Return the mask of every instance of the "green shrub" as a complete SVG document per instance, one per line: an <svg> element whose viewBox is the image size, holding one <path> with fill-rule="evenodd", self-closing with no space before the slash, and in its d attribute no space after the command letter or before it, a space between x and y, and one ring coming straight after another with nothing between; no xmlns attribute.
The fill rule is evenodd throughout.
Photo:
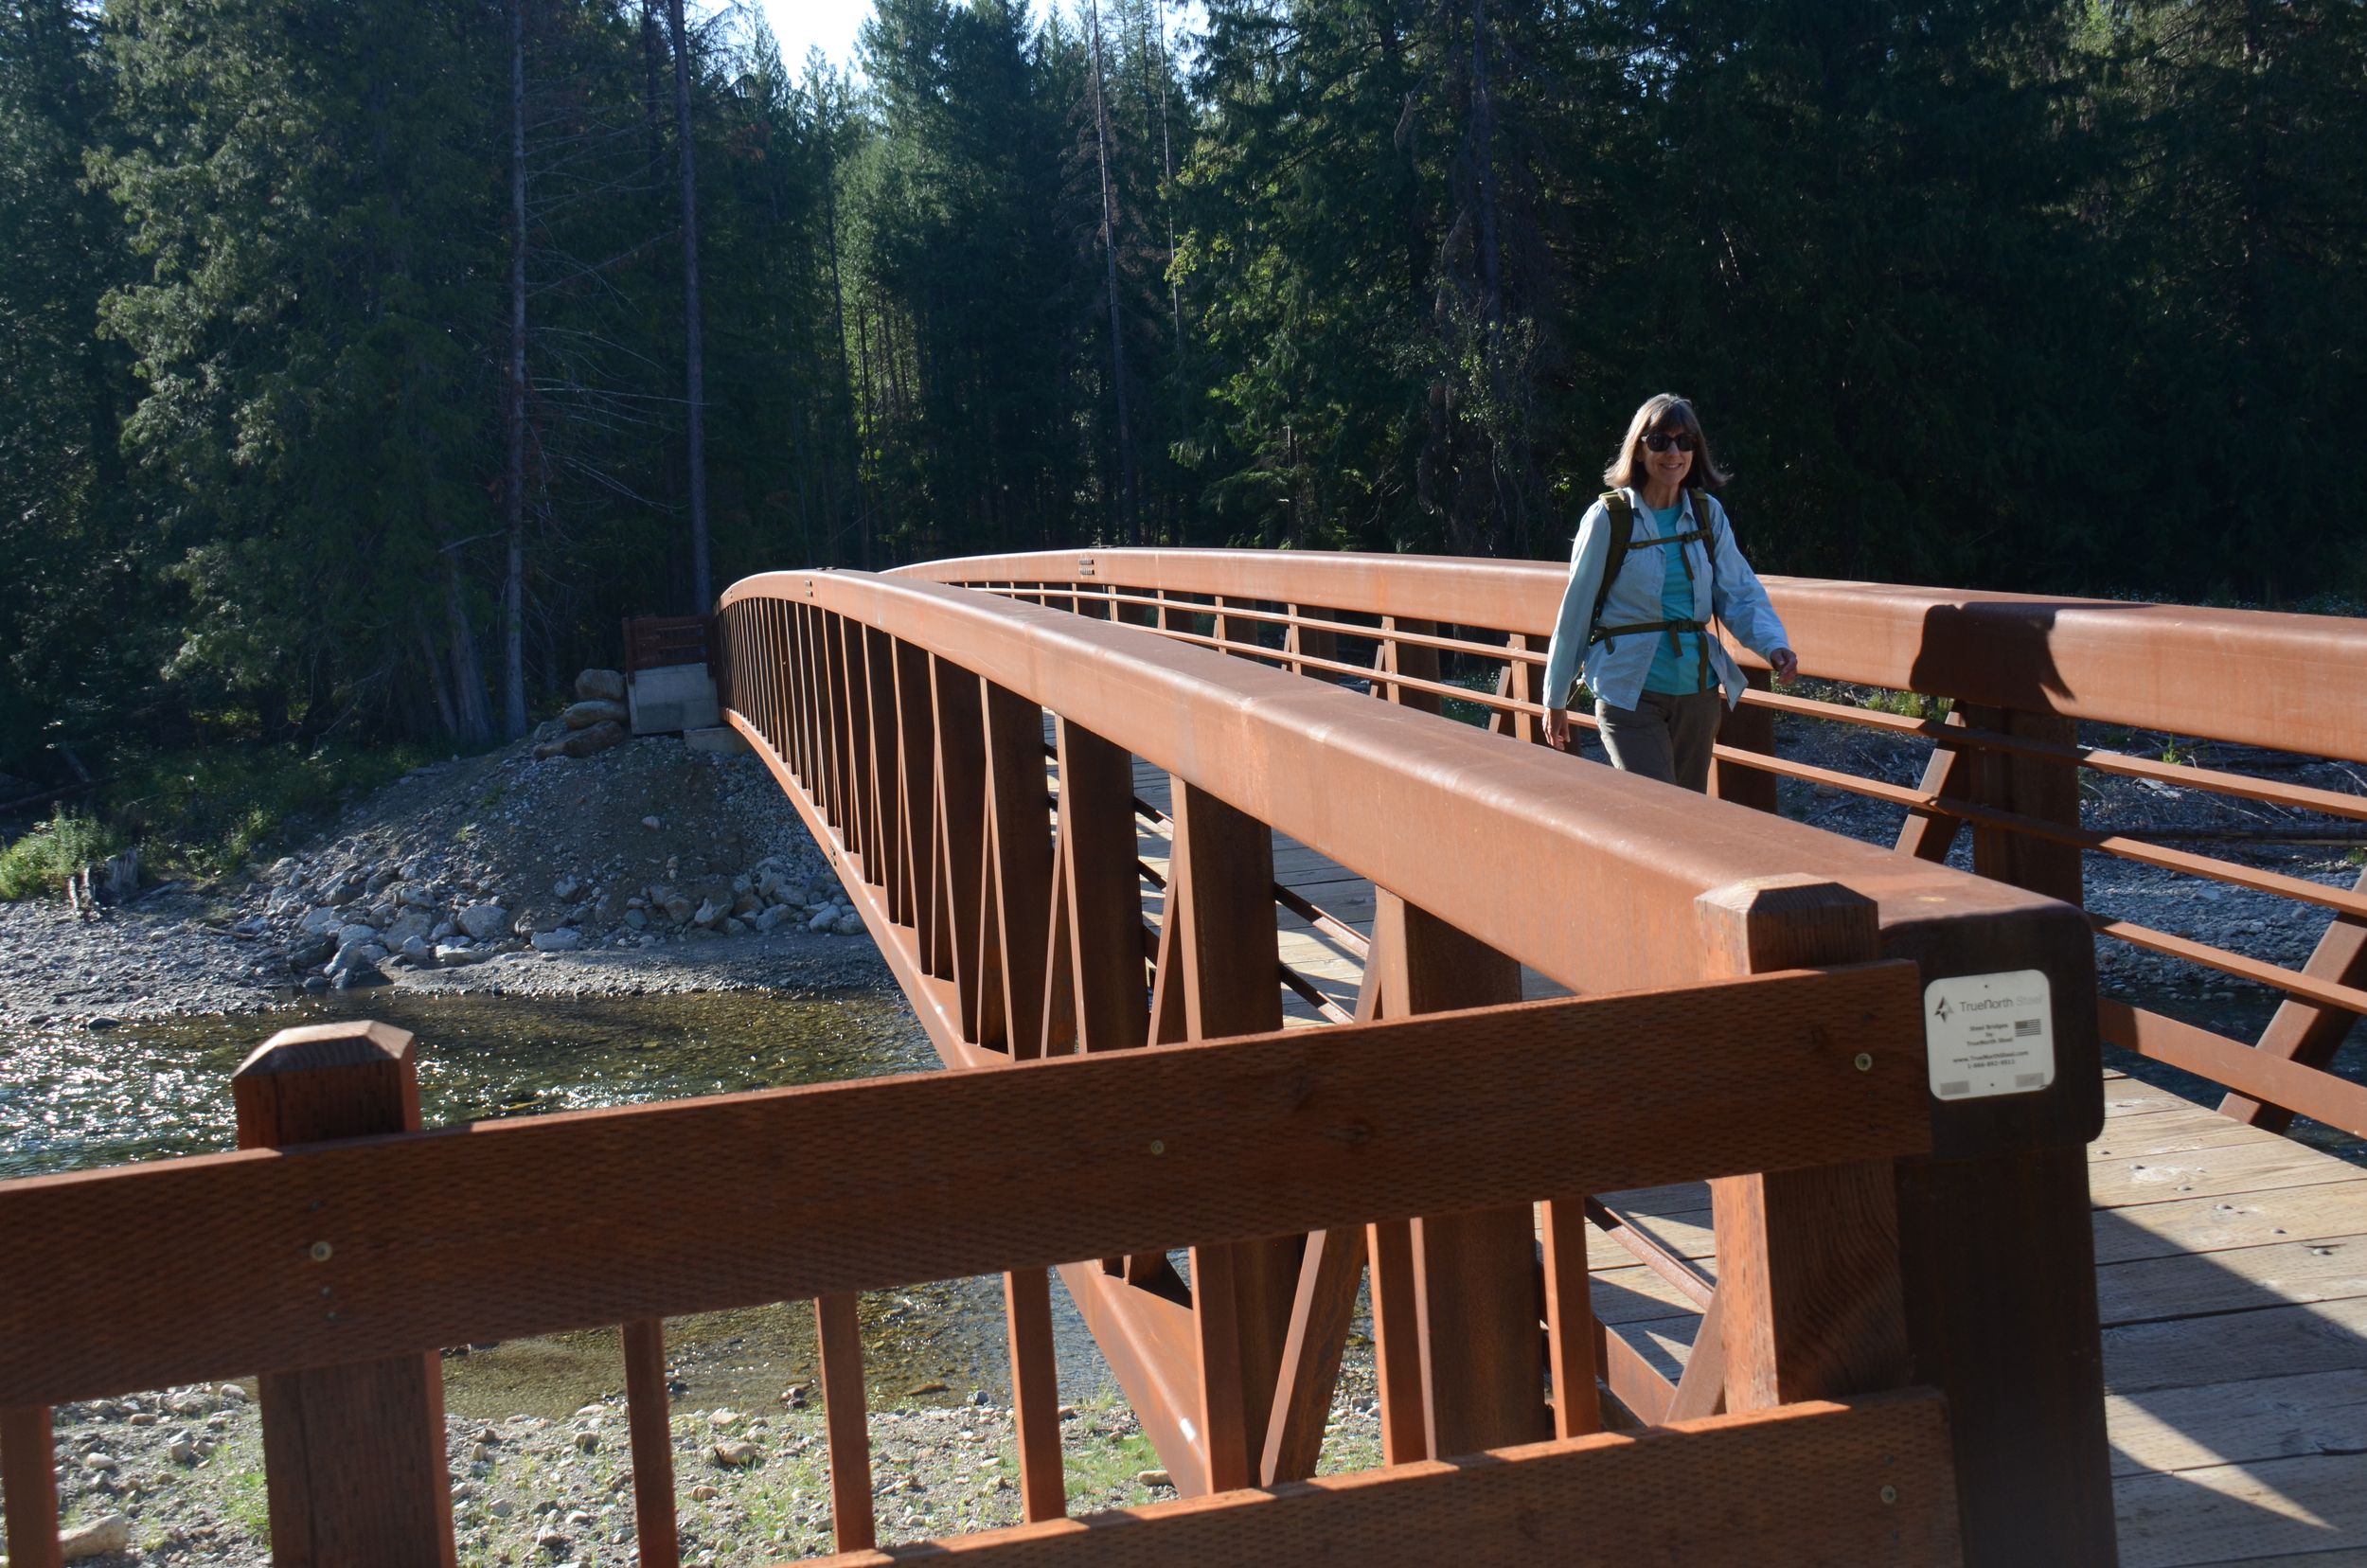
<svg viewBox="0 0 2367 1568"><path fill-rule="evenodd" d="M430 757L431 748L413 744L371 749L338 743L322 744L222 744L175 751L121 753L112 759L116 777L106 798L109 818L124 835L138 840L148 864L166 874L204 877L224 876L320 822L341 803L387 783Z"/></svg>
<svg viewBox="0 0 2367 1568"><path fill-rule="evenodd" d="M1869 690L1860 701L1863 707L1929 722L1945 719L1952 709L1954 699L1907 691L1877 690Z"/></svg>
<svg viewBox="0 0 2367 1568"><path fill-rule="evenodd" d="M107 859L124 848L121 835L94 817L61 812L0 850L0 899L18 900L40 894L62 892L68 879L89 863Z"/></svg>

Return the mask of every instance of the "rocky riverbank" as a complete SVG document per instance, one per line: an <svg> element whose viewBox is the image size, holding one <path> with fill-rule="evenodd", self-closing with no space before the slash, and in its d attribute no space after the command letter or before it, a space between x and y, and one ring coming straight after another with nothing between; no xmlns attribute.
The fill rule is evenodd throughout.
<svg viewBox="0 0 2367 1568"><path fill-rule="evenodd" d="M133 1017L265 1009L304 992L389 984L432 990L549 995L760 989L798 992L888 986L888 973L821 851L774 781L751 756L694 751L667 736L632 740L583 757L537 754L534 742L422 768L353 807L333 829L251 876L211 886L169 885L90 918L46 900L0 906L0 1010L22 1025L104 1027Z"/></svg>
<svg viewBox="0 0 2367 1568"><path fill-rule="evenodd" d="M99 1563L262 1565L270 1560L259 1421L250 1386L225 1383L59 1408L54 1418L66 1538L81 1542L80 1559ZM624 1401L613 1395L562 1419L447 1420L447 1455L461 1564L622 1565L636 1560L634 1510ZM792 1384L767 1410L678 1409L670 1417L682 1560L704 1568L732 1568L827 1553L832 1547L827 1446L818 1397ZM1022 1523L1013 1413L982 1392L956 1409L877 1410L871 1417L873 1506L882 1544ZM1176 1497L1150 1444L1125 1405L1097 1399L1059 1411L1069 1506L1076 1514ZM1379 1462L1379 1425L1368 1355L1346 1365L1326 1440L1326 1468L1354 1470Z"/></svg>

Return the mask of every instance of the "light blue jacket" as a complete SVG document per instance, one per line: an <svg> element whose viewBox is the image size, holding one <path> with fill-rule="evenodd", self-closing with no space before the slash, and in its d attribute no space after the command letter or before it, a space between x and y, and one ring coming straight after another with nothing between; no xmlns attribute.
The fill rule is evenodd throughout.
<svg viewBox="0 0 2367 1568"><path fill-rule="evenodd" d="M1636 490L1624 490L1635 513L1631 546L1606 602L1602 619L1609 626L1646 624L1664 620L1662 602L1667 548L1683 549L1690 559L1695 600L1693 618L1707 624L1714 615L1733 636L1763 657L1790 642L1761 584L1736 546L1723 508L1714 497L1709 499L1717 566L1711 573L1709 550L1700 542L1643 549L1644 543L1664 536ZM1610 549L1608 509L1598 499L1582 519L1574 545L1571 570L1548 652L1541 699L1549 708L1564 703L1582 664L1587 686L1604 702L1627 709L1638 705L1662 633L1628 635L1589 645L1593 606ZM1711 664L1731 706L1738 704L1746 680L1719 638L1708 638ZM1693 532L1691 493L1686 491L1667 534Z"/></svg>

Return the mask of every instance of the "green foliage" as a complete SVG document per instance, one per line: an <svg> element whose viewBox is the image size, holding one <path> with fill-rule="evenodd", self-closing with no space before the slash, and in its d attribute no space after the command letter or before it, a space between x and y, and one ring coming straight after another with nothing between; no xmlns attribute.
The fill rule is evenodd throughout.
<svg viewBox="0 0 2367 1568"><path fill-rule="evenodd" d="M343 802L385 784L438 754L418 743L371 747L336 742L313 747L285 743L214 746L123 757L107 796L116 820L139 835L146 864L160 873L210 877L225 875L303 829L319 827L321 818Z"/></svg>
<svg viewBox="0 0 2367 1568"><path fill-rule="evenodd" d="M1877 688L1865 691L1860 699L1860 705L1869 709L1910 718L1927 722L1945 720L1952 710L1954 699L1907 691L1894 691Z"/></svg>
<svg viewBox="0 0 2367 1568"><path fill-rule="evenodd" d="M2356 606L2367 596L2367 547L2344 509L2367 483L2355 412L2367 404L2367 9L2351 0L2039 0L1838 8L1819 0L1443 7L1404 0L1206 0L1183 48L1159 0L880 0L855 72L784 61L748 8L694 7L687 65L704 328L706 480L716 574L1130 541L1558 557L1629 411L1654 390L1694 395L1735 480L1725 494L1746 546L1765 570L1980 586ZM492 732L495 682L558 691L582 665L613 663L618 616L688 610L684 225L672 51L660 9L604 0L423 0L398 8L296 0L0 0L0 769L54 775L50 753L135 732L153 747L471 742ZM521 303L525 381L511 467L510 330ZM198 829L207 864L266 827Z"/></svg>
<svg viewBox="0 0 2367 1568"><path fill-rule="evenodd" d="M94 818L62 811L0 850L0 899L10 901L63 891L66 881L88 864L121 852L124 846L121 834Z"/></svg>

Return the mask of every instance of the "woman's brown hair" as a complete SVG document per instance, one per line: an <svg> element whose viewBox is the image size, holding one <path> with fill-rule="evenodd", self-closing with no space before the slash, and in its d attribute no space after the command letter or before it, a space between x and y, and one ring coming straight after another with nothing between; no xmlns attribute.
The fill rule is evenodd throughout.
<svg viewBox="0 0 2367 1568"><path fill-rule="evenodd" d="M1644 437L1649 434L1689 433L1698 445L1684 482L1686 487L1716 490L1727 483L1728 475L1716 465L1709 442L1691 402L1676 394L1663 393L1647 399L1636 411L1622 444L1603 472L1604 483L1615 489L1643 485L1646 477L1641 455Z"/></svg>

